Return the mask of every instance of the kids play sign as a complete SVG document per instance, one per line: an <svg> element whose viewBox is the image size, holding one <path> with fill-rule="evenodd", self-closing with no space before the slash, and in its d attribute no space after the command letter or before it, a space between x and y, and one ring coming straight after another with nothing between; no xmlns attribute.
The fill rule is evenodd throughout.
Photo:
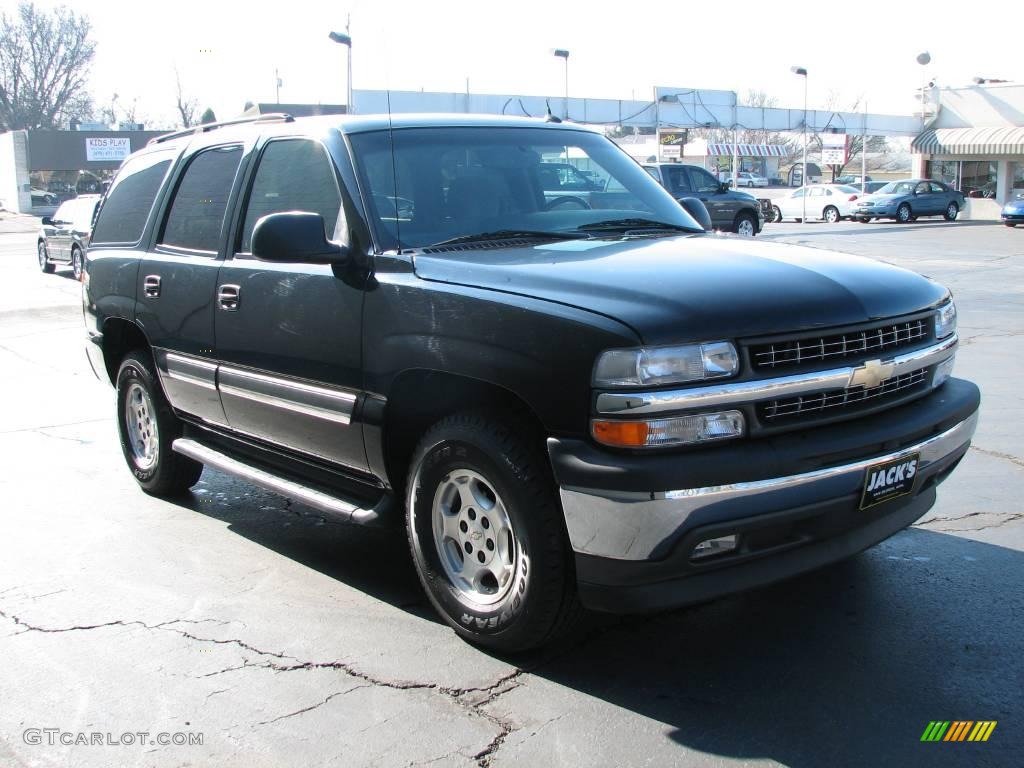
<svg viewBox="0 0 1024 768"><path fill-rule="evenodd" d="M113 161L120 162L129 156L131 152L130 139L126 137L93 137L85 139L86 147L86 159L90 162L108 162Z"/></svg>

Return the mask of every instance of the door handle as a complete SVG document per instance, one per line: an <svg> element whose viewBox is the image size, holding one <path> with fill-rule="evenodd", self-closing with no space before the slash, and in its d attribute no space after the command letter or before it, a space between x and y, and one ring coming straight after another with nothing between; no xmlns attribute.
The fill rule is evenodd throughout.
<svg viewBox="0 0 1024 768"><path fill-rule="evenodd" d="M218 293L218 303L221 309L228 311L237 311L240 301L240 285L225 284L220 286Z"/></svg>
<svg viewBox="0 0 1024 768"><path fill-rule="evenodd" d="M157 275L147 275L144 279L144 295L149 298L155 298L159 297L161 288L161 278Z"/></svg>

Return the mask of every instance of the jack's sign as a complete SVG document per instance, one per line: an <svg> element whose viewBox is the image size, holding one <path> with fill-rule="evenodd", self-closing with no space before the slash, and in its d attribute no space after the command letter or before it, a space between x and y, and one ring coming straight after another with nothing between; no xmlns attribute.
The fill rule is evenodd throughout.
<svg viewBox="0 0 1024 768"><path fill-rule="evenodd" d="M834 134L826 133L821 135L822 145L822 161L823 165L845 165L848 160L849 142L847 134Z"/></svg>

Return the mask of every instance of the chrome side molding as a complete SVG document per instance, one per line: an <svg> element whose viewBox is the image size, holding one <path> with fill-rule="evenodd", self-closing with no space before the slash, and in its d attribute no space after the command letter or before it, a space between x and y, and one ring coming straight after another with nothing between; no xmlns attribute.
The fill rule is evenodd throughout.
<svg viewBox="0 0 1024 768"><path fill-rule="evenodd" d="M597 399L597 413L603 415L639 415L749 403L767 399L775 399L850 387L871 382L883 370L889 377L905 374L942 362L954 354L958 344L958 338L955 334L949 338L931 346L883 360L872 360L860 366L851 366L774 378L665 391L635 392L608 392L600 394Z"/></svg>
<svg viewBox="0 0 1024 768"><path fill-rule="evenodd" d="M191 439L180 438L173 441L171 450L206 465L236 476L261 487L300 502L343 522L365 525L378 522L380 514L377 508L366 509L337 497L281 477L228 456Z"/></svg>

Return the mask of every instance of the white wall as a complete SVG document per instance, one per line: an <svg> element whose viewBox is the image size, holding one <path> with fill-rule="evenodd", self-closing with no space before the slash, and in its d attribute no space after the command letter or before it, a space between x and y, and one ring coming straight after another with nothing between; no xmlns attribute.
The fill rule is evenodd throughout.
<svg viewBox="0 0 1024 768"><path fill-rule="evenodd" d="M0 132L0 199L7 210L18 212L29 212L31 207L31 198L29 183L27 147L27 136L25 131Z"/></svg>

